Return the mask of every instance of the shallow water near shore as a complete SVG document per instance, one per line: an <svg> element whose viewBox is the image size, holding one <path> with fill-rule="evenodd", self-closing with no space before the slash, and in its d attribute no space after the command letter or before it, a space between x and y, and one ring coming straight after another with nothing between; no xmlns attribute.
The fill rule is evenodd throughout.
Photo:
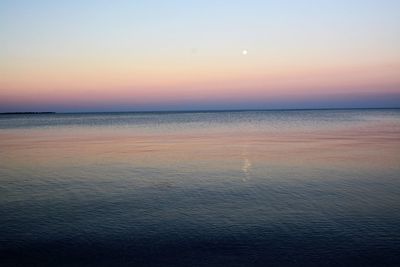
<svg viewBox="0 0 400 267"><path fill-rule="evenodd" d="M116 113L1 115L0 120L0 266L400 266L400 248L400 109L372 110L331 110L147 113Z"/></svg>

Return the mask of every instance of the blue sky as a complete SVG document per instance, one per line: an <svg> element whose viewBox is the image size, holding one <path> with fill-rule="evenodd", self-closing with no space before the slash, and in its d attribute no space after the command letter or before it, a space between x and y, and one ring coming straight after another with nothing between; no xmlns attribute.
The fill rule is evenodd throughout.
<svg viewBox="0 0 400 267"><path fill-rule="evenodd" d="M395 105L400 93L400 1L379 0L317 1L128 1L6 1L0 3L0 111L49 109L71 111L78 110L159 109L216 108L301 107L378 106L387 107Z"/></svg>

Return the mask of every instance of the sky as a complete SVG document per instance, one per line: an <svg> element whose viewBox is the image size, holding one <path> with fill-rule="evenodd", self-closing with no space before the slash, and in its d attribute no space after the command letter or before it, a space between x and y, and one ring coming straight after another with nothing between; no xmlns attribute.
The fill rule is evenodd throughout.
<svg viewBox="0 0 400 267"><path fill-rule="evenodd" d="M400 107L400 1L394 0L259 0L219 0L168 1L78 0L60 1L0 0L0 112L43 111L69 112L92 111L137 111L160 110L323 108Z"/></svg>

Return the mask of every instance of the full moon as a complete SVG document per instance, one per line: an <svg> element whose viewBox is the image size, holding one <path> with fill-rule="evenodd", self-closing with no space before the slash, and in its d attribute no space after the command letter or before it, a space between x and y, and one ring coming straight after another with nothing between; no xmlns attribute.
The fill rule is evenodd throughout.
<svg viewBox="0 0 400 267"><path fill-rule="evenodd" d="M247 55L248 53L248 51L247 50L243 50L242 53L243 55Z"/></svg>

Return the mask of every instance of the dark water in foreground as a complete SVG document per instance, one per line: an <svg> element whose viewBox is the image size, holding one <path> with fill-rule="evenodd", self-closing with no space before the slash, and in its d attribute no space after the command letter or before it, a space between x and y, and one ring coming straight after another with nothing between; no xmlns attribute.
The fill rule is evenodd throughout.
<svg viewBox="0 0 400 267"><path fill-rule="evenodd" d="M138 113L19 115L0 116L0 266L400 266L400 110L331 110L327 111L293 111L142 114Z"/></svg>

